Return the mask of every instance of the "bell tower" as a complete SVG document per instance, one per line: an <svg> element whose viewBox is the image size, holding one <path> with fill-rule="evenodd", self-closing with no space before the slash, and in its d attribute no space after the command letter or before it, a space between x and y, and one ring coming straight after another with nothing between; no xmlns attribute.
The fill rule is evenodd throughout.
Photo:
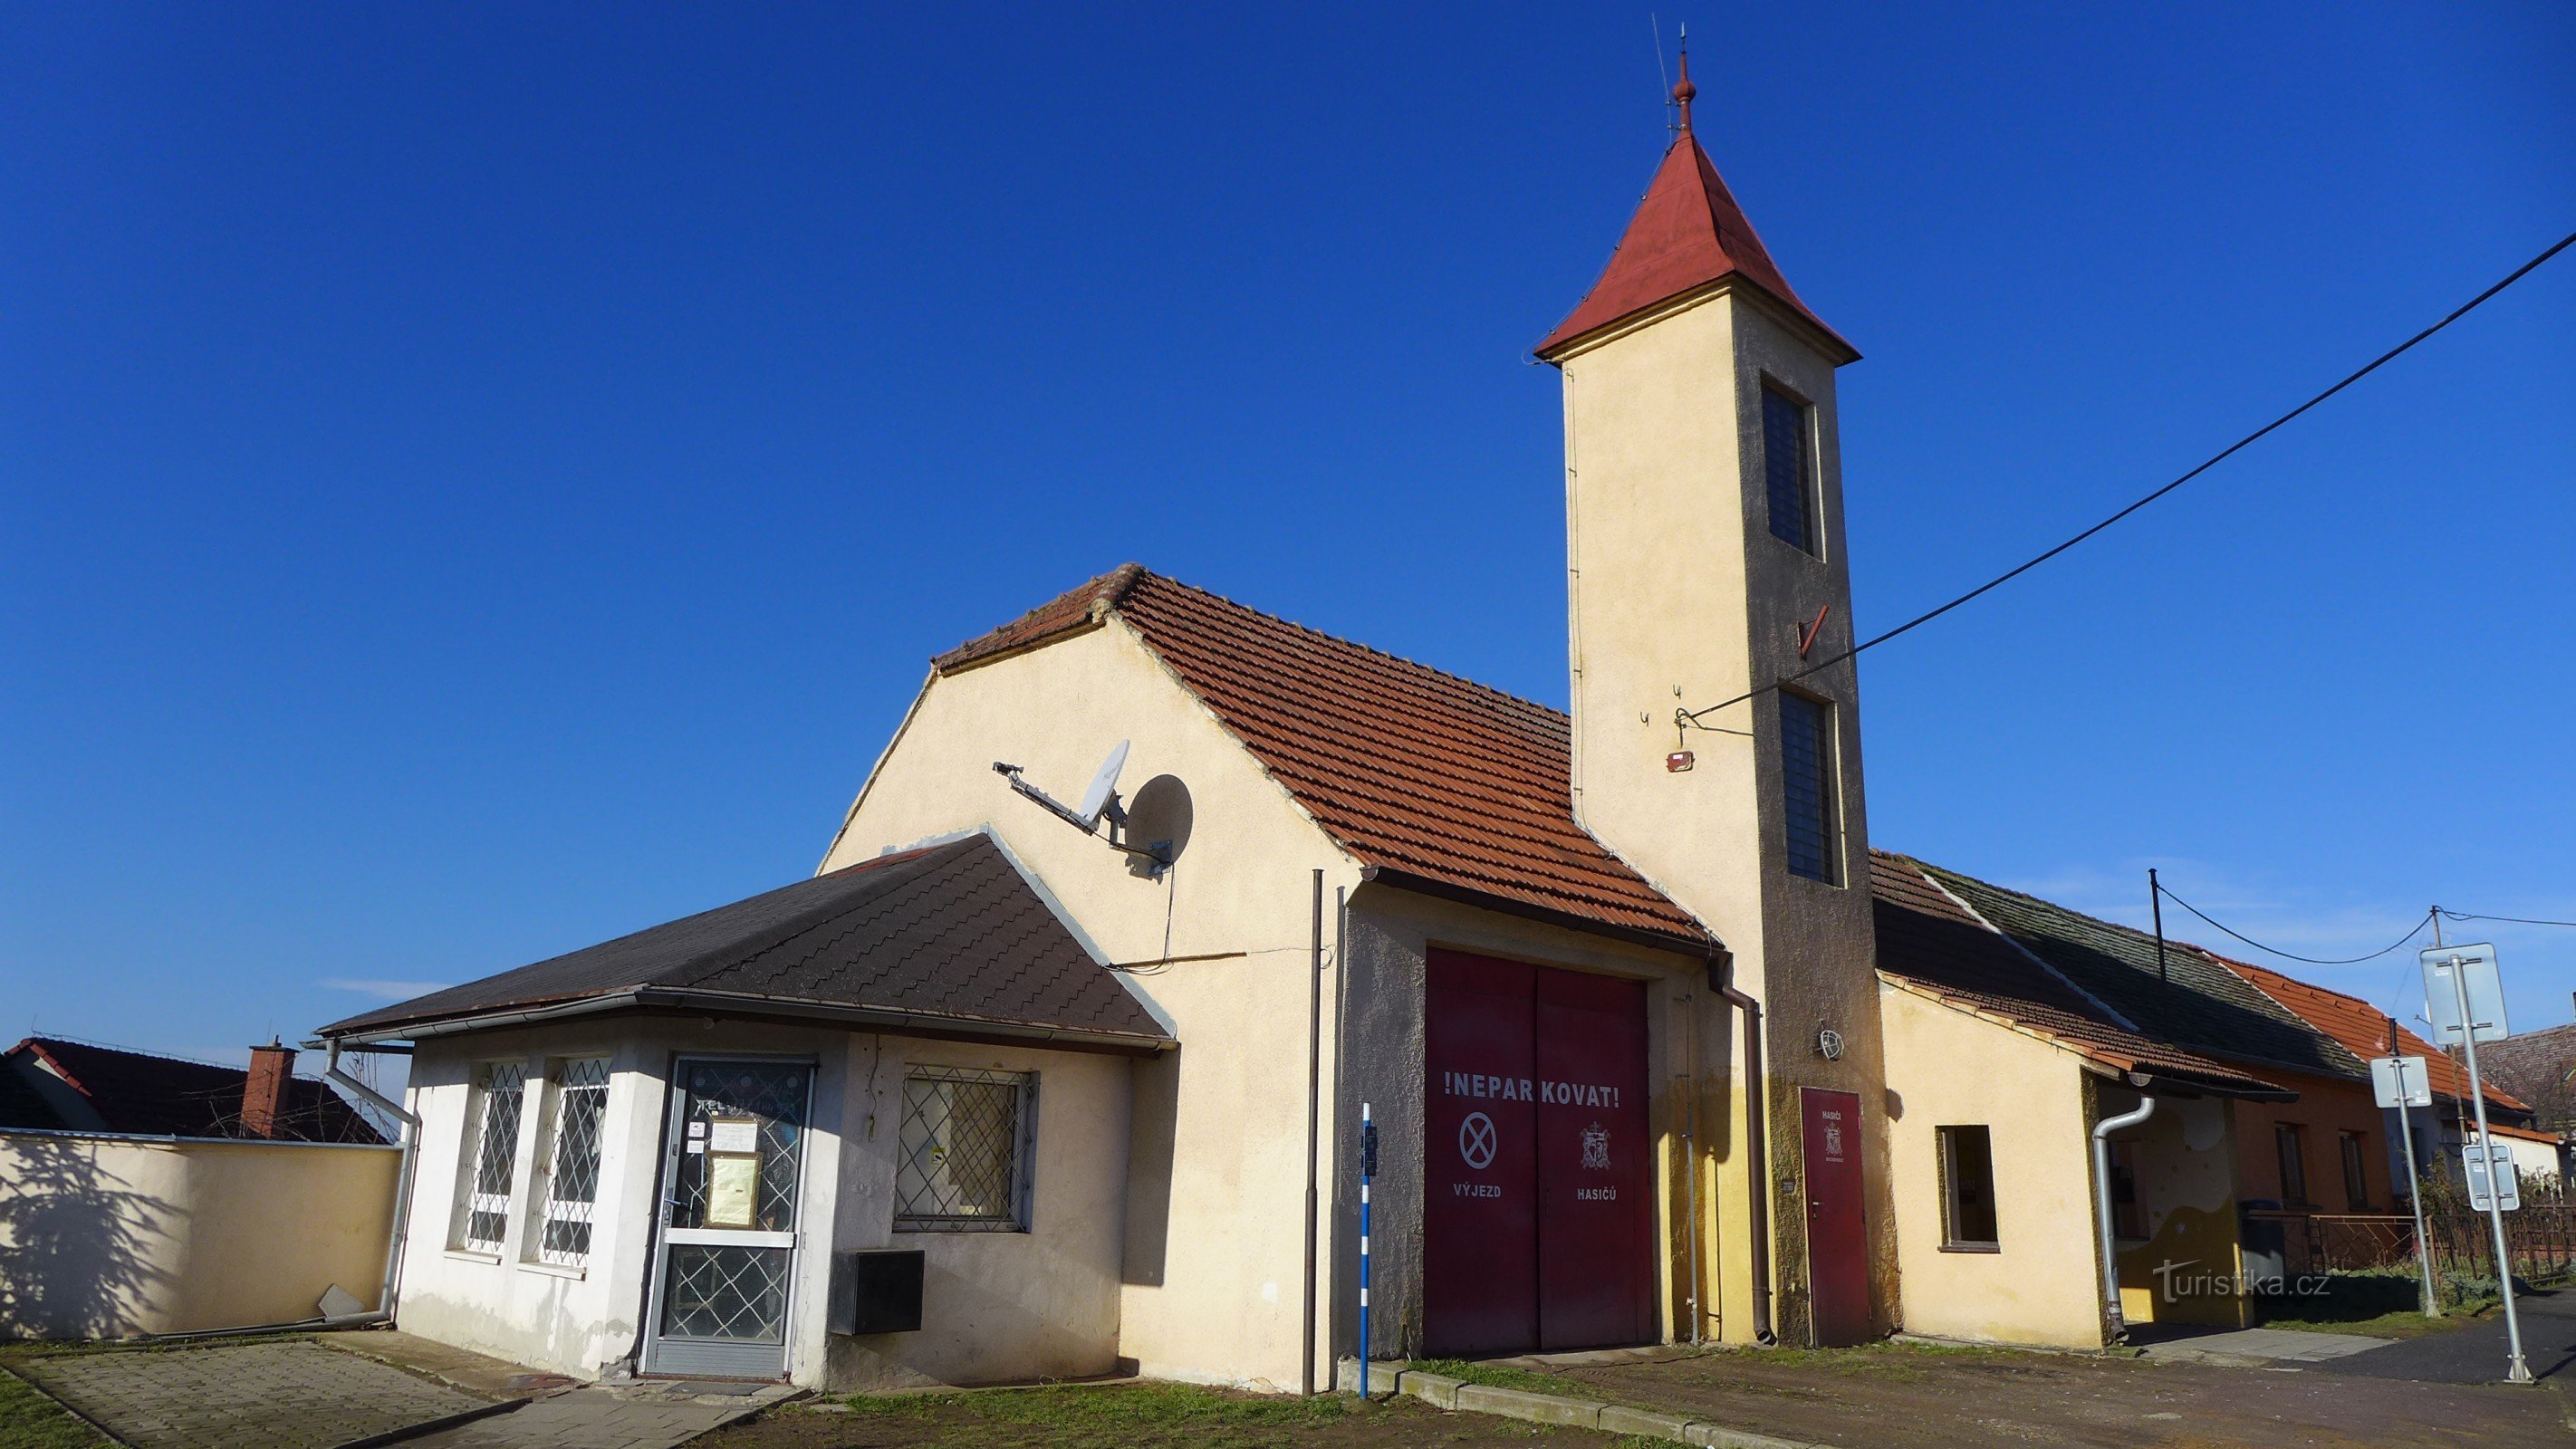
<svg viewBox="0 0 2576 1449"><path fill-rule="evenodd" d="M1837 430L1836 369L1859 355L1793 292L1693 133L1687 54L1676 91L1678 130L1603 275L1536 352L1563 375L1574 810L1584 827L1715 930L1732 957L1712 973L1759 1004L1761 1070L1750 1071L1740 1012L1710 986L1700 1081L1702 1115L1733 1130L1702 1135L1701 1196L1718 1210L1700 1229L1721 1281L1707 1284L1707 1332L1743 1342L1768 1326L1783 1344L1857 1341L1887 1329L1896 1309L1856 667L1849 661L1781 683L1852 643ZM1811 1163L1807 1130L1826 1109L1860 1130L1830 1139L1861 1162ZM1826 1167L1860 1181L1857 1228Z"/></svg>

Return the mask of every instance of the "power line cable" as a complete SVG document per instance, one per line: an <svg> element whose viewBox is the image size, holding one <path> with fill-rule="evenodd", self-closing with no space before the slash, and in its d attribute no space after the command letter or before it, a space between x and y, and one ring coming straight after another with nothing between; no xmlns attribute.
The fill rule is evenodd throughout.
<svg viewBox="0 0 2576 1449"><path fill-rule="evenodd" d="M2440 913L2446 918L2458 921L2482 921L2541 926L2576 928L2576 921L2508 917L2459 912L2445 908Z"/></svg>
<svg viewBox="0 0 2576 1449"><path fill-rule="evenodd" d="M2329 966L2360 964L2388 955L2407 946L2428 927L2431 920L2430 913L2416 922L2410 931L2389 946L2362 956L2334 959L2314 958L2283 951L2252 939L2217 921L2159 884L2158 890L2165 897L2211 926L2245 944L2270 954L2306 964Z"/></svg>
<svg viewBox="0 0 2576 1449"><path fill-rule="evenodd" d="M2442 330L2503 291L2576 242L2576 232L2571 232L2453 311L2294 408L2243 437L2180 476L2141 497L2087 529L1981 585L1862 643L1778 680L1703 709L1677 711L1678 719L1694 725L1704 716L1757 697L1856 657L1860 653L1896 638L1978 598L2080 544L2183 486L2223 461L2314 408Z"/></svg>

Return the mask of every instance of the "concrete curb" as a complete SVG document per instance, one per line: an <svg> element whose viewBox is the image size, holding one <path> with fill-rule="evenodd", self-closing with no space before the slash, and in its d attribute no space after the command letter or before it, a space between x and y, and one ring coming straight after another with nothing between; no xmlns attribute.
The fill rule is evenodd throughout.
<svg viewBox="0 0 2576 1449"><path fill-rule="evenodd" d="M1482 1413L1548 1425L1592 1428L1617 1434L1658 1439L1702 1449L1831 1449L1825 1446L1740 1430L1723 1424L1574 1397L1482 1385L1399 1365L1371 1365L1372 1399L1386 1394L1377 1388L1382 1379L1392 1385L1391 1393L1416 1398L1445 1411ZM1347 1391L1351 1388L1357 1363L1346 1362L1336 1380Z"/></svg>

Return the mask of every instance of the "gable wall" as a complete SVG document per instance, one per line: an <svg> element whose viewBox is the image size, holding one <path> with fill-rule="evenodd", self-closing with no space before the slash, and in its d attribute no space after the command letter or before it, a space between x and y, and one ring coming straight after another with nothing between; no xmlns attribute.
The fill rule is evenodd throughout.
<svg viewBox="0 0 2576 1449"><path fill-rule="evenodd" d="M1905 1329L1940 1337L2085 1348L2102 1346L2099 1271L2082 1066L2074 1054L1898 987L1882 985L1881 1017L1886 1058L1889 1138ZM1945 1249L1938 1128L1956 1125L1989 1126L1993 1156L1999 1252L1981 1253Z"/></svg>
<svg viewBox="0 0 2576 1449"><path fill-rule="evenodd" d="M1120 964L1182 958L1127 979L1180 1038L1179 1050L1135 1066L1135 1140L1121 1306L1122 1352L1150 1375L1295 1388L1300 1379L1311 871L1326 870L1326 890L1357 885L1358 871L1120 621L1101 628L931 682L861 795L824 863L827 870L945 833L989 826L1097 953ZM1133 742L1121 788L1129 802L1161 775L1186 788L1195 815L1192 833L1173 870L1158 880L1013 792L991 767L999 759L1023 766L1030 781L1071 804L1119 739Z"/></svg>

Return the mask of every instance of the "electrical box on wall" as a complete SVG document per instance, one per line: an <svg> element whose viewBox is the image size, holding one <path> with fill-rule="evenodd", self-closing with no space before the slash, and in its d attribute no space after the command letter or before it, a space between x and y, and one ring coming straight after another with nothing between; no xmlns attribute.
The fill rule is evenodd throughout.
<svg viewBox="0 0 2576 1449"><path fill-rule="evenodd" d="M833 1334L858 1335L919 1331L922 1326L925 1253L921 1249L845 1251L834 1254L830 1279L828 1327Z"/></svg>

